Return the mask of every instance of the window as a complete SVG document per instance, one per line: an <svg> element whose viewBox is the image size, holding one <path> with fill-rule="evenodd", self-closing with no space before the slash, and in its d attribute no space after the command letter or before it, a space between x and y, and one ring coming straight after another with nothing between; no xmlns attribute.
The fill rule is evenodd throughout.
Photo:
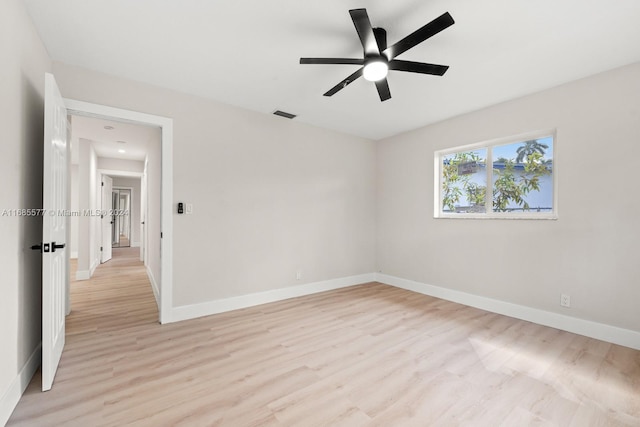
<svg viewBox="0 0 640 427"><path fill-rule="evenodd" d="M556 218L556 193L554 173L554 152L555 132L545 132L475 144L435 152L436 175L435 204L435 217L440 218Z"/></svg>

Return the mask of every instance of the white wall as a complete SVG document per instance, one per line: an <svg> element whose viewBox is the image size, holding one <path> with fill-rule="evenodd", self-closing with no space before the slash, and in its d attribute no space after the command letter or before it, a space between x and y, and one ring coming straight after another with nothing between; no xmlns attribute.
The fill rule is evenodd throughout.
<svg viewBox="0 0 640 427"><path fill-rule="evenodd" d="M640 156L640 65L635 64L456 118L379 142L378 151L377 215L378 219L377 266L382 273L423 283L633 330L640 331L640 297L638 252L640 200L637 187L638 174L635 162ZM433 218L434 151L526 132L557 128L555 172L559 181L559 220L462 220ZM570 294L572 307L567 309L559 307L560 293Z"/></svg>
<svg viewBox="0 0 640 427"><path fill-rule="evenodd" d="M80 138L79 144L78 187L78 206L80 212L95 212L101 209L101 177L97 169L97 156L91 141ZM99 216L82 214L78 218L78 259L76 280L84 280L90 278L100 261L101 232Z"/></svg>
<svg viewBox="0 0 640 427"><path fill-rule="evenodd" d="M372 272L374 268L375 216L375 144L370 141L313 127L266 114L261 114L62 64L56 63L54 68L63 96L174 118L174 202L193 202L194 214L174 217L174 305L183 305ZM301 270L303 279L296 281L296 270Z"/></svg>
<svg viewBox="0 0 640 427"><path fill-rule="evenodd" d="M44 89L44 73L51 70L50 60L20 0L7 0L2 2L0 17L0 114L2 118L2 142L0 146L0 166L5 184L0 192L0 212L5 209L42 208L43 97ZM0 341L2 345L0 352L0 426L5 423L39 362L40 356L38 351L41 337L41 255L29 247L41 241L42 231L42 221L41 217L0 216L0 235L3 243L0 247L0 266L2 272L0 282Z"/></svg>
<svg viewBox="0 0 640 427"><path fill-rule="evenodd" d="M73 212L80 212L79 205L79 193L78 189L79 183L79 165L71 165L70 182L70 210ZM70 255L71 258L78 258L79 224L79 216L69 216L70 224L70 237L69 241Z"/></svg>
<svg viewBox="0 0 640 427"><path fill-rule="evenodd" d="M122 159L99 157L98 160L98 169L114 171L142 173L144 169L144 162L135 160Z"/></svg>

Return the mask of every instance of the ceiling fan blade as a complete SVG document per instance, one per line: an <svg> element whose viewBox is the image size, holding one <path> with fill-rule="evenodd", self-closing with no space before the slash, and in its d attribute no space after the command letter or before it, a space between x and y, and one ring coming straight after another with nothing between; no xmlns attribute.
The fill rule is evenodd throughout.
<svg viewBox="0 0 640 427"><path fill-rule="evenodd" d="M363 68L361 67L355 72L343 80L324 94L324 96L328 96L328 97L333 95L357 79L362 76Z"/></svg>
<svg viewBox="0 0 640 427"><path fill-rule="evenodd" d="M388 82L386 78L383 79L375 82L380 98L381 101L385 101L391 98L390 90L389 87Z"/></svg>
<svg viewBox="0 0 640 427"><path fill-rule="evenodd" d="M363 47L365 56L374 55L379 55L380 53L378 46L370 20L365 8L362 9L354 9L349 11L355 27Z"/></svg>
<svg viewBox="0 0 640 427"><path fill-rule="evenodd" d="M427 39L449 27L455 23L452 17L447 11L444 14L430 22L393 45L384 50L384 53L390 61L397 56L421 43Z"/></svg>
<svg viewBox="0 0 640 427"><path fill-rule="evenodd" d="M449 66L433 64L399 60L393 60L389 62L389 69L393 70L417 73L435 75L442 76L448 70Z"/></svg>
<svg viewBox="0 0 640 427"><path fill-rule="evenodd" d="M300 58L300 64L340 64L359 65L363 65L364 61L363 59L358 59L336 58Z"/></svg>

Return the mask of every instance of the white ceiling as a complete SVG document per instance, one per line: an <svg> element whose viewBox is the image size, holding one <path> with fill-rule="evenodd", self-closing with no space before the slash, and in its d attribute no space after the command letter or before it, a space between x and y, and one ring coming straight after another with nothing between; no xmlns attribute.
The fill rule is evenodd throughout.
<svg viewBox="0 0 640 427"><path fill-rule="evenodd" d="M134 160L143 161L147 155L149 141L156 137L157 131L152 126L137 125L84 116L72 116L72 126L74 139L81 143L91 142L98 157ZM72 143L72 164L78 164L78 145Z"/></svg>
<svg viewBox="0 0 640 427"><path fill-rule="evenodd" d="M300 115L294 120L373 139L379 139L610 69L640 61L640 0L457 0L393 0L333 0L311 1L289 0L247 0L225 1L195 0L23 0L53 60L213 99L268 114L278 109ZM360 79L331 98L321 95L358 68L348 65L299 65L299 57L362 57L361 46L347 10L366 6L372 25L386 28L390 45L448 10L457 23L403 55L399 59L450 65L449 71L441 77L391 71L388 79L393 99L380 103L374 84Z"/></svg>

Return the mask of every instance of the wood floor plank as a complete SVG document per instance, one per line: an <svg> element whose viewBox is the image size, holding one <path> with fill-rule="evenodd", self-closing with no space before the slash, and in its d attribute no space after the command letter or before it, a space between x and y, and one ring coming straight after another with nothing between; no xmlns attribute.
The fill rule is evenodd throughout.
<svg viewBox="0 0 640 427"><path fill-rule="evenodd" d="M39 374L35 375L7 426L345 426L640 426L640 351L635 350L376 283L367 284L160 326L155 299L136 248L114 249L114 259L98 267L92 280L72 283L72 313L67 319L67 342L52 391L41 393Z"/></svg>

